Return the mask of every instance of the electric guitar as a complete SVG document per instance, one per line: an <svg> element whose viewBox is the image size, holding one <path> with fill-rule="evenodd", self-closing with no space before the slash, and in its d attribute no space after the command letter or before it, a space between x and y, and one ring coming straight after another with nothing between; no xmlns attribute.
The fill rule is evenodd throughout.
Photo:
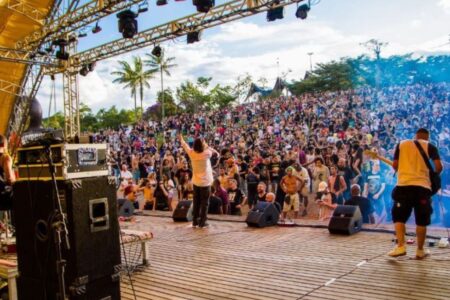
<svg viewBox="0 0 450 300"><path fill-rule="evenodd" d="M364 152L363 153L373 159L377 159L384 162L385 163L391 166L393 166L393 161L390 160L386 158L381 156L377 153L373 151L368 150L364 150Z"/></svg>

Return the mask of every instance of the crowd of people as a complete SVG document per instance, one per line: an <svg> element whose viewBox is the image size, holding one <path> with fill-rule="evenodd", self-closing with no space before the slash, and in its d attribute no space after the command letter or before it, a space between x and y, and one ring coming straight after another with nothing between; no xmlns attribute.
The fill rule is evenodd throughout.
<svg viewBox="0 0 450 300"><path fill-rule="evenodd" d="M241 215L243 206L251 208L259 201L270 201L278 204L283 217L316 217L324 220L329 219L335 206L350 201L359 203L366 222L389 222L391 218L391 192L396 180L394 169L379 160L365 155L364 150L369 150L384 157L393 157L395 145L402 139L413 137L415 130L421 127L427 127L431 134L431 142L438 147L444 164L443 187L439 195L443 197L450 197L448 163L450 159L450 83L389 87L378 89L366 87L354 90L296 96L281 96L271 99L249 102L220 111L200 111L194 114L183 114L166 118L163 122L145 121L115 130L104 130L93 135L96 142L108 142L111 148L110 168L117 179L120 196L136 203L139 196L144 198L138 209L173 209L173 201L193 199L192 165L176 136L182 134L188 145L192 148L195 138L202 137L206 143L220 153L211 157L214 174L209 209L209 213ZM450 208L435 201L433 223L450 222Z"/></svg>

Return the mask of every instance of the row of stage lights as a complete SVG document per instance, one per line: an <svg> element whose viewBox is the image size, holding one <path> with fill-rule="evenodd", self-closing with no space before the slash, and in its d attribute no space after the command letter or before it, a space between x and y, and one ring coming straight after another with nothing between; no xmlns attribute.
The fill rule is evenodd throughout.
<svg viewBox="0 0 450 300"><path fill-rule="evenodd" d="M120 12L116 15L118 19L118 29L124 38L131 39L138 33L138 25L137 18L139 14L148 11L148 5L147 1L145 1L139 5L137 12L135 12L129 9ZM68 44L75 41L76 37L72 37L68 40L64 39L59 39L52 42L50 46L43 51L36 52L41 55L53 53L55 47L58 47L54 57L61 60L68 60L70 55L67 51ZM267 12L267 20L269 22L284 18L284 6L280 6L269 9ZM215 4L215 0L193 0L193 5L197 7L197 11L205 13L209 11ZM308 13L311 8L311 0L308 0L308 4L303 4L297 7L295 16L303 20L307 18ZM187 33L187 43L190 44L200 41L202 31L192 31ZM96 63L92 63L81 66L80 74L85 76L94 69ZM151 53L159 58L163 52L160 46L155 46ZM100 32L102 29L97 22L91 29L93 34ZM159 6L166 5L169 0L157 0L156 4ZM80 32L77 37L84 37L87 36L87 32ZM278 0L273 3L273 7L280 4L279 0ZM186 1L184 0L174 0L177 1Z"/></svg>
<svg viewBox="0 0 450 300"><path fill-rule="evenodd" d="M274 21L278 19L283 19L284 17L284 8L283 6L279 6L271 9L267 11L267 16L266 18L268 22ZM311 8L311 1L308 1L308 3L303 4L297 7L297 9L295 15L298 18L303 20L306 19ZM278 5L280 4L279 0L275 1L274 5Z"/></svg>

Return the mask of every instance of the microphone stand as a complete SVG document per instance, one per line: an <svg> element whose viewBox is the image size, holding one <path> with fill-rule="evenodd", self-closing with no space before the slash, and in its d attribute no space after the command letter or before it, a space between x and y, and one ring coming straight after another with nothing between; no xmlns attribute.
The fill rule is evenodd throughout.
<svg viewBox="0 0 450 300"><path fill-rule="evenodd" d="M66 294L65 283L65 269L67 261L62 257L62 244L64 238L65 246L64 244L66 250L70 250L70 246L68 233L66 216L62 210L62 207L56 180L56 170L53 162L50 144L45 144L45 152L47 156L48 160L49 170L51 175L53 188L56 198L56 207L52 218L52 222L51 226L53 230L54 234L54 238L56 253L56 269L58 280L59 291L57 294L57 300L67 300L68 298Z"/></svg>

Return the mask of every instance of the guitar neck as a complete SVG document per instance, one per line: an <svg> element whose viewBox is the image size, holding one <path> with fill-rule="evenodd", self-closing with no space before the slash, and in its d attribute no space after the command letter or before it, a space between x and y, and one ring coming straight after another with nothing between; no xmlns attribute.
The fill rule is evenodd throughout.
<svg viewBox="0 0 450 300"><path fill-rule="evenodd" d="M382 161L387 164L391 166L393 166L393 161L390 160L386 158L380 156L376 157L381 161Z"/></svg>

